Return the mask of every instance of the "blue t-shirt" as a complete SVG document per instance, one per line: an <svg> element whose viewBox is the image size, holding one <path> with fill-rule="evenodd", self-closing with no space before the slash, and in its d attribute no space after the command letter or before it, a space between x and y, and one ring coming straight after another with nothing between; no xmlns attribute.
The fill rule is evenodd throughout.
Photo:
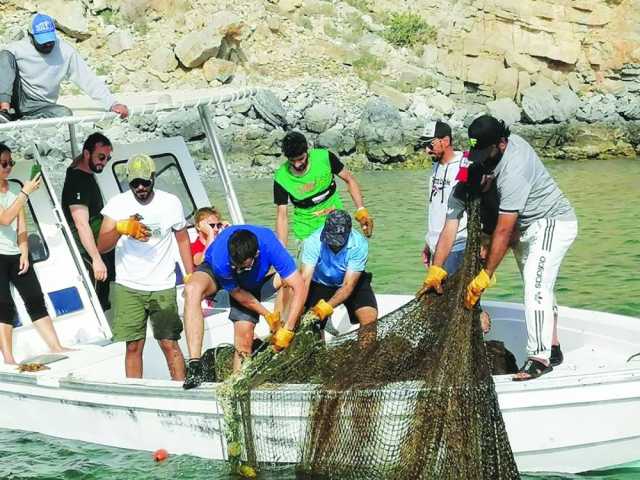
<svg viewBox="0 0 640 480"><path fill-rule="evenodd" d="M248 290L255 289L261 286L268 272L272 266L284 280L296 271L296 265L294 260L272 231L266 227L250 225L235 225L225 228L206 251L204 261L209 265L221 287L230 292L238 287ZM233 270L228 249L228 241L232 234L239 230L248 230L256 235L258 242L258 255L251 270L238 274Z"/></svg>
<svg viewBox="0 0 640 480"><path fill-rule="evenodd" d="M364 236L358 232L352 230L349 237L346 247L344 247L336 254L326 245L321 242L320 237L323 228L320 228L305 240L303 246L302 263L315 267L312 281L332 287L338 287L342 285L346 271L361 272L365 270L368 254L368 243Z"/></svg>

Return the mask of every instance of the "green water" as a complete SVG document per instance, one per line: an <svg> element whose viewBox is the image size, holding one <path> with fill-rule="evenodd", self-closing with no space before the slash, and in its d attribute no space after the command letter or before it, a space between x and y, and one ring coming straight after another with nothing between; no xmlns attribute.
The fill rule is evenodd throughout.
<svg viewBox="0 0 640 480"><path fill-rule="evenodd" d="M580 232L562 267L557 289L559 304L640 316L640 234L639 209L640 197L640 161L621 160L550 164L549 168L575 207L579 220ZM0 479L216 479L233 478L226 473L225 464L186 456L172 456L161 464L153 463L150 453L109 448L21 432L0 431ZM420 254L424 241L427 171L398 171L394 172L364 172L356 175L364 191L367 206L375 219L375 233L371 243L369 268L374 274L374 289L384 293L413 293L418 287L424 275ZM236 180L236 188L247 222L275 225L271 180ZM498 285L487 293L488 298L518 300L521 296L521 281L510 253L498 272ZM640 479L640 463L576 475L525 475L529 479ZM269 480L295 479L292 469L281 469L259 476ZM215 205L221 205L221 198L212 180L207 185ZM343 190L345 204L349 209L353 205ZM33 412L43 416L47 412Z"/></svg>

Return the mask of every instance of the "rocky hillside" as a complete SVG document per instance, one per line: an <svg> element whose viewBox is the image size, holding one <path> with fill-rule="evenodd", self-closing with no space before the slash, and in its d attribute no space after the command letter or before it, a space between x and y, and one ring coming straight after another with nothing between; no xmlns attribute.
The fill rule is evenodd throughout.
<svg viewBox="0 0 640 480"><path fill-rule="evenodd" d="M273 93L260 104L231 112L214 112L228 154L243 165L269 168L280 161L278 143L287 128L298 128L308 133L317 144L329 146L356 164L374 166L411 160L416 138L427 118L447 119L463 138L464 128L478 112L489 111L509 122L551 157L635 156L640 140L640 2L636 0L558 0L554 2L531 0L415 0L221 0L0 0L0 43L20 37L33 12L44 11L55 17L59 28L116 92L151 91L249 85L268 87ZM162 121L146 120L132 123L147 134L184 134L192 119L184 116ZM185 136L196 141L203 132L187 130ZM70 85L65 93L78 93Z"/></svg>

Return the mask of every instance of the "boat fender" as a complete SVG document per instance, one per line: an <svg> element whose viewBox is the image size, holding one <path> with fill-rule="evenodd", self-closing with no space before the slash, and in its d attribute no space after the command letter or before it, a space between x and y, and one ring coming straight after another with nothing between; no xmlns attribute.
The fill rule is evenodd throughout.
<svg viewBox="0 0 640 480"><path fill-rule="evenodd" d="M165 460L169 457L169 455L166 449L158 449L153 453L153 457L154 461L159 462L161 462Z"/></svg>

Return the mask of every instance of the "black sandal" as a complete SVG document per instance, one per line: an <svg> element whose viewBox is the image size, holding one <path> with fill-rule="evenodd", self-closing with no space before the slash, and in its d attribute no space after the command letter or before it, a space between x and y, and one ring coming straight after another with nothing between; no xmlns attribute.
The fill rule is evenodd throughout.
<svg viewBox="0 0 640 480"><path fill-rule="evenodd" d="M525 381L534 379L552 371L553 367L550 365L546 365L540 361L532 358L529 358L518 372L519 373L525 373L530 376L526 378L513 377L512 380L515 381Z"/></svg>
<svg viewBox="0 0 640 480"><path fill-rule="evenodd" d="M561 350L560 345L552 345L551 350L550 358L550 362L551 366L555 367L558 366L563 363L563 354Z"/></svg>

